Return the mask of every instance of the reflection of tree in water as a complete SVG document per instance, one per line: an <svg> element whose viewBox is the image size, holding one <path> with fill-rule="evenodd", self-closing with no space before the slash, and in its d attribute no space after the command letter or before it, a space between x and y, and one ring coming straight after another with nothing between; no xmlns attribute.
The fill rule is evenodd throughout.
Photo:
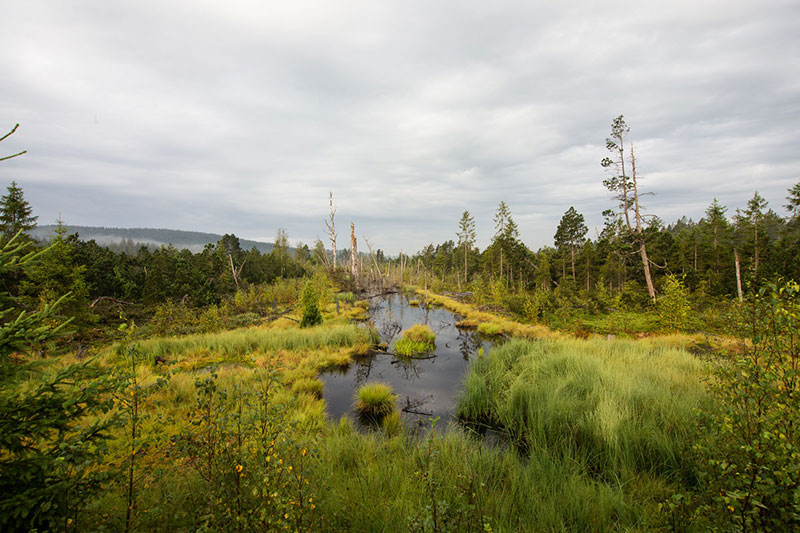
<svg viewBox="0 0 800 533"><path fill-rule="evenodd" d="M372 365L374 358L373 356L368 358L364 359L357 362L353 376L354 376L354 390L356 390L368 380L372 369Z"/></svg>
<svg viewBox="0 0 800 533"><path fill-rule="evenodd" d="M391 363L402 377L409 382L413 378L419 378L424 372L423 368L419 361L414 359L404 358L402 359L394 359Z"/></svg>
<svg viewBox="0 0 800 533"><path fill-rule="evenodd" d="M469 360L471 355L475 354L482 345L482 343L479 336L472 332L462 330L458 330L459 351L465 360Z"/></svg>

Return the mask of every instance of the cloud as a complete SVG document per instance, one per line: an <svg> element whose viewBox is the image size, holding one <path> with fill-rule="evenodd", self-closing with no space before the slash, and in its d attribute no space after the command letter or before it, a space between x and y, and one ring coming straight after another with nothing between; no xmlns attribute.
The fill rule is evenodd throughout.
<svg viewBox="0 0 800 533"><path fill-rule="evenodd" d="M535 248L549 244L562 213L571 205L584 214L590 227L602 225L601 211L614 205L602 187L604 143L614 116L625 114L646 189L655 193L647 208L668 222L684 214L697 220L714 197L733 210L744 205L756 188L778 211L786 190L800 178L797 127L800 117L800 42L794 27L800 8L795 2L631 2L548 4L517 2L304 2L273 4L249 1L112 3L88 0L65 4L32 0L11 5L0 24L7 46L0 47L0 114L9 127L20 121L20 130L0 146L4 153L27 148L28 155L1 164L0 180L19 180L43 223L59 216L71 224L172 227L271 239L279 227L287 228L291 240L310 243L324 232L328 190L333 192L342 229L351 221L374 245L394 254L454 238L459 217L467 209L477 218L479 244L486 247L493 232L492 216L501 199L509 204L526 243Z"/></svg>

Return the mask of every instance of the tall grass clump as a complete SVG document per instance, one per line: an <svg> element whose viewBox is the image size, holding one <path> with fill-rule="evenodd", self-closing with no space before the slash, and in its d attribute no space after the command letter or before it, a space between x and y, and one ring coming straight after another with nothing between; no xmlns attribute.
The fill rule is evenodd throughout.
<svg viewBox="0 0 800 533"><path fill-rule="evenodd" d="M420 324L416 324L403 332L402 338L395 342L394 349L397 354L402 356L411 357L432 352L435 348L435 342L436 336L429 326Z"/></svg>
<svg viewBox="0 0 800 533"><path fill-rule="evenodd" d="M356 397L356 408L362 416L373 419L380 419L394 411L395 407L395 402L397 395L394 394L390 385L383 383L368 383L359 388Z"/></svg>
<svg viewBox="0 0 800 533"><path fill-rule="evenodd" d="M692 474L684 459L691 447L696 411L707 402L701 380L705 373L703 365L686 351L635 341L571 340L534 342L513 340L493 350L490 357L474 360L465 381L465 389L457 407L460 418L487 424L507 432L516 445L531 455L546 456L557 462L572 464L576 471L597 481L611 484L644 482L647 477L655 476L665 483L691 483Z"/></svg>
<svg viewBox="0 0 800 533"><path fill-rule="evenodd" d="M189 335L181 337L162 337L145 340L138 345L143 360L152 363L158 358L169 360L177 359L188 353L203 350L218 354L228 359L238 359L255 352L310 349L325 347L348 347L360 344L373 344L375 340L375 331L352 324L348 324L326 328L293 329L242 329L217 333ZM117 357L122 355L122 348L117 348Z"/></svg>

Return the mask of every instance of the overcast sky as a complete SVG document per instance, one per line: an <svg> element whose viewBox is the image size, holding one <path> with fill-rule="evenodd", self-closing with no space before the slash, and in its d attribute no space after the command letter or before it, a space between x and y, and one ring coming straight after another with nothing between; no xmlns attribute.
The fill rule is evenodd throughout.
<svg viewBox="0 0 800 533"><path fill-rule="evenodd" d="M271 242L279 226L287 229L292 244L324 238L329 190L334 193L340 242L349 241L349 221L376 246L392 254L455 238L460 213L468 209L476 218L479 246L486 247L494 231L492 217L501 199L507 203L528 247L550 245L560 217L571 205L584 214L592 234L603 225L601 211L614 205L602 184L605 143L613 117L624 113L637 151L637 170L654 196L646 200L647 210L669 223L684 214L698 220L715 196L733 213L758 191L783 216L786 190L800 179L800 1L574 1L567 2L433 1L134 1L7 1L0 22L0 136L20 122L18 132L0 144L0 157L27 148L28 154L0 164L0 186L17 180L42 224L54 222L59 213L68 225L155 227L225 233Z"/></svg>

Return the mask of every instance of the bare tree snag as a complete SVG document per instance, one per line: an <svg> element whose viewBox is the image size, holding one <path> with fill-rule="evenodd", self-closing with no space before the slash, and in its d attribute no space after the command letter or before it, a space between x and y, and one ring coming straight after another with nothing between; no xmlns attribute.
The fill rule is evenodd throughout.
<svg viewBox="0 0 800 533"><path fill-rule="evenodd" d="M372 248L371 244L367 238L362 235L363 239L367 245L377 274L381 285L382 290L384 286L384 282L382 274L376 258Z"/></svg>
<svg viewBox="0 0 800 533"><path fill-rule="evenodd" d="M246 263L246 258L238 268L235 267L232 257L232 254L228 253L228 256L233 279L238 290L240 283L240 278L241 272L245 263Z"/></svg>
<svg viewBox="0 0 800 533"><path fill-rule="evenodd" d="M354 231L354 224L351 220L351 249L350 266L351 274L357 286L358 286L359 270L359 263L357 247L357 240Z"/></svg>
<svg viewBox="0 0 800 533"><path fill-rule="evenodd" d="M636 226L634 234L639 241L640 249L640 254L642 259L647 289L651 300L655 301L656 295L650 271L643 232L642 219L640 212L639 198L635 162L635 157L633 144L631 142L631 156L632 176L635 220L636 220Z"/></svg>
<svg viewBox="0 0 800 533"><path fill-rule="evenodd" d="M736 275L737 289L737 293L740 304L743 300L741 281L740 262L738 252L735 248L734 250L735 268Z"/></svg>
<svg viewBox="0 0 800 533"><path fill-rule="evenodd" d="M336 212L336 208L334 206L332 198L332 192L329 192L329 206L330 208L329 221L325 221L326 226L330 237L333 256L333 269L336 269L337 265L337 260L336 237L334 218Z"/></svg>

